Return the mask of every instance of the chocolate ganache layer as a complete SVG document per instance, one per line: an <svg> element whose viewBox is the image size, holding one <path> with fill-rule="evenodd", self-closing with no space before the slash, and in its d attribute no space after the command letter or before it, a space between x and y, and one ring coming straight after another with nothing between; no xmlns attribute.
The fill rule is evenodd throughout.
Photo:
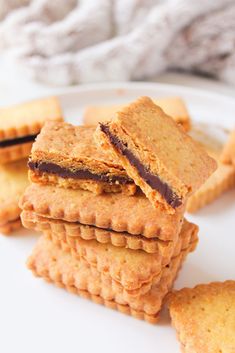
<svg viewBox="0 0 235 353"><path fill-rule="evenodd" d="M128 148L127 144L122 141L117 137L111 133L109 127L105 124L100 123L100 128L103 133L108 137L111 143L122 155L126 157L130 164L136 168L141 178L152 188L158 191L161 195L171 207L176 208L182 205L182 201L180 197L174 192L168 184L164 182L156 175L150 172L149 169L144 166L140 161Z"/></svg>
<svg viewBox="0 0 235 353"><path fill-rule="evenodd" d="M0 141L0 148L8 147L25 143L29 142L33 142L37 136L37 134L35 135L30 135L22 137L18 137L18 138L4 140Z"/></svg>
<svg viewBox="0 0 235 353"><path fill-rule="evenodd" d="M62 178L83 179L83 180L88 179L110 183L129 184L133 184L133 180L127 177L115 175L109 175L104 173L96 174L86 169L76 169L74 170L62 167L54 163L41 161L40 162L36 161L29 160L28 167L32 170L36 172L42 173L55 174Z"/></svg>

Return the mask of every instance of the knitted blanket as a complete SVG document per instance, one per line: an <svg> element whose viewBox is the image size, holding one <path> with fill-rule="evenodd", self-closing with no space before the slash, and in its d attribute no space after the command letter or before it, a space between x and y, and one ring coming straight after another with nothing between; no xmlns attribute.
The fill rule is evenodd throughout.
<svg viewBox="0 0 235 353"><path fill-rule="evenodd" d="M59 85L93 82L131 80L142 80L152 78L162 71L169 69L174 69L197 72L213 76L228 82L235 83L235 0L55 0L51 1L45 0L0 0L0 49L8 52L10 56L28 70L33 77L38 80Z"/></svg>

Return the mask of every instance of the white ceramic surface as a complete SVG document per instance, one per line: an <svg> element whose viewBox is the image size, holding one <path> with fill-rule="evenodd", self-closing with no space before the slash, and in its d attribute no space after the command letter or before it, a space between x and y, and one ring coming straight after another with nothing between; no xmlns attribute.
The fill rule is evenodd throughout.
<svg viewBox="0 0 235 353"><path fill-rule="evenodd" d="M180 352L174 329L170 325L169 317L164 313L159 324L154 326L92 303L46 283L40 279L35 279L25 266L25 262L39 236L23 229L16 234L8 237L0 236L0 278L1 282L0 297L0 353L90 352L115 353L125 352L146 353L175 353ZM153 97L179 95L183 97L187 103L192 117L196 122L202 122L229 128L235 126L235 103L233 99L228 97L188 88L173 85L137 83L129 84L94 85L68 90L60 98L68 121L80 124L83 110L87 104L118 103L130 101L141 95L147 95ZM226 194L211 205L206 207L193 216L189 215L188 219L200 225L200 241L196 251L188 257L175 284L175 288L218 280L235 279L235 190Z"/></svg>

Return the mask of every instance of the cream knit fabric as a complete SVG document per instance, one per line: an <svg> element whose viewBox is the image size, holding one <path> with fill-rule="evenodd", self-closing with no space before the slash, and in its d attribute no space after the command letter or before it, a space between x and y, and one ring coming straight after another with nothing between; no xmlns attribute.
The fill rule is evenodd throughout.
<svg viewBox="0 0 235 353"><path fill-rule="evenodd" d="M229 82L235 83L235 0L76 0L34 0L19 9L14 9L20 0L11 0L13 10L9 7L5 12L4 19L0 24L0 48L7 51L38 80L55 84L68 84L94 82L148 79L169 68L200 72L208 74Z"/></svg>

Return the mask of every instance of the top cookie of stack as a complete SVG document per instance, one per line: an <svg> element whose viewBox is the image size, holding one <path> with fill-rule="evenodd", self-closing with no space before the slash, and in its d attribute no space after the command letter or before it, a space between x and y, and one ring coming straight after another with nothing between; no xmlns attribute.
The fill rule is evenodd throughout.
<svg viewBox="0 0 235 353"><path fill-rule="evenodd" d="M152 203L154 207L159 207L169 213L174 213L176 208L185 203L188 197L200 187L216 169L216 163L213 158L209 157L205 150L180 128L175 121L164 113L162 109L154 104L152 100L147 97L143 97L126 107L121 111L117 113L115 118L110 122L104 123L100 123L95 136L97 142L119 160L121 164L127 173L142 190Z"/></svg>

